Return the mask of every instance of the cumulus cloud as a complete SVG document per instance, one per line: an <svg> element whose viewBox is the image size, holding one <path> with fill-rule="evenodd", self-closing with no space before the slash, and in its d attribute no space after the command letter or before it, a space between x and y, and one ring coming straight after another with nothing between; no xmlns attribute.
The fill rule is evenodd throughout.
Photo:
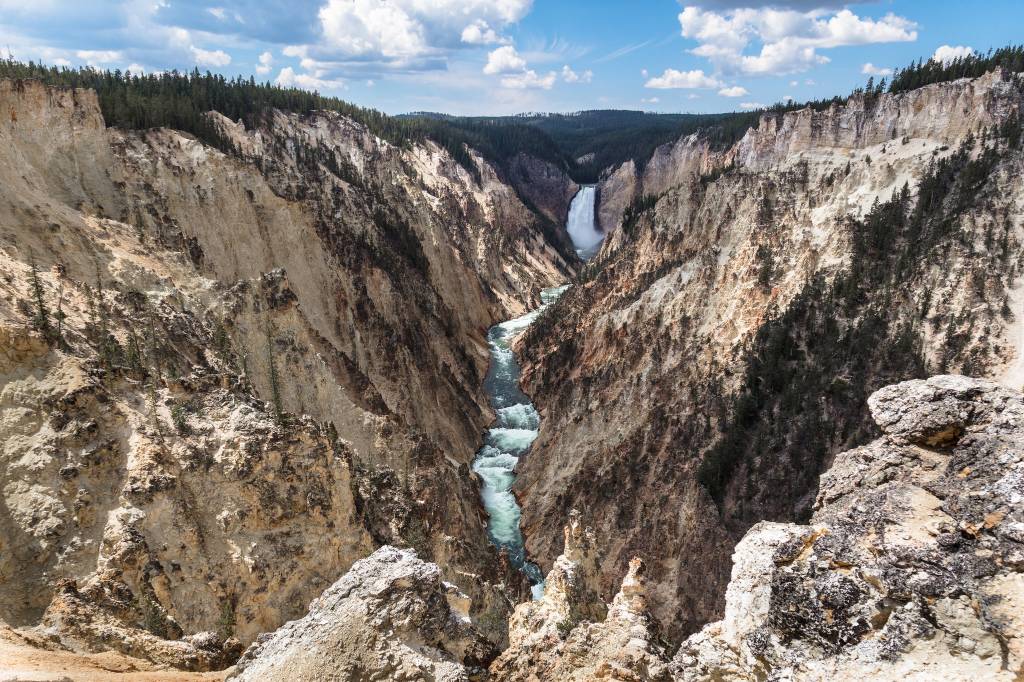
<svg viewBox="0 0 1024 682"><path fill-rule="evenodd" d="M472 45L485 45L508 42L501 36L482 19L478 19L465 27L461 34L461 42Z"/></svg>
<svg viewBox="0 0 1024 682"><path fill-rule="evenodd" d="M740 86L734 86L720 89L717 93L721 96L730 97L741 97L749 94L747 90Z"/></svg>
<svg viewBox="0 0 1024 682"><path fill-rule="evenodd" d="M504 74L526 70L526 60L521 57L514 46L508 45L497 48L488 54L488 60L483 70L484 73L489 75Z"/></svg>
<svg viewBox="0 0 1024 682"><path fill-rule="evenodd" d="M504 45L491 51L488 55L487 62L483 69L484 74L502 76L500 82L502 87L515 90L535 89L550 90L556 83L559 73L554 71L539 74L533 69L528 68L527 60L517 50L514 45ZM564 65L560 73L563 80L569 83L591 82L593 72L587 71L578 74L568 65Z"/></svg>
<svg viewBox="0 0 1024 682"><path fill-rule="evenodd" d="M970 56L975 52L973 48L968 46L959 46L941 45L935 52L932 57L934 61L942 63L948 63L960 58L964 58Z"/></svg>
<svg viewBox="0 0 1024 682"><path fill-rule="evenodd" d="M819 50L847 46L917 40L916 23L891 13L879 19L862 18L845 8L833 13L817 9L783 7L784 3L773 3L771 7L742 7L716 11L694 6L686 6L678 17L683 37L694 40L699 44L690 52L707 59L725 74L776 75L799 72L830 61ZM760 52L747 55L746 50L754 40L761 44Z"/></svg>
<svg viewBox="0 0 1024 682"><path fill-rule="evenodd" d="M226 20L226 10L221 7L212 7L205 10L219 20L223 21Z"/></svg>
<svg viewBox="0 0 1024 682"><path fill-rule="evenodd" d="M220 67L226 66L230 64L232 60L231 56L223 50L206 50L191 45L190 49L192 56L196 64L201 66Z"/></svg>
<svg viewBox="0 0 1024 682"><path fill-rule="evenodd" d="M703 70L680 71L669 68L662 75L650 79L645 83L645 87L656 89L683 89L716 88L725 86L718 80L705 74Z"/></svg>
<svg viewBox="0 0 1024 682"><path fill-rule="evenodd" d="M740 104L740 108L744 110L764 109L764 104L757 102L744 102Z"/></svg>
<svg viewBox="0 0 1024 682"><path fill-rule="evenodd" d="M75 56L89 65L93 66L109 64L115 62L122 61L124 57L122 52L117 50L79 50L75 52Z"/></svg>
<svg viewBox="0 0 1024 682"><path fill-rule="evenodd" d="M268 51L265 51L259 55L258 60L259 64L256 67L256 73L259 75L267 75L272 69L273 61L273 57L272 53Z"/></svg>
<svg viewBox="0 0 1024 682"><path fill-rule="evenodd" d="M323 79L311 74L305 73L296 73L292 67L283 67L276 78L276 83L284 87L296 87L309 90L325 91L340 90L344 88L344 82L336 79Z"/></svg>
<svg viewBox="0 0 1024 682"><path fill-rule="evenodd" d="M448 52L459 47L505 42L498 31L524 17L532 8L532 0L391 0L385 3L378 0L327 0L318 13L320 41L302 46L305 54L321 63L343 64L352 62L375 63L380 70L441 67Z"/></svg>
<svg viewBox="0 0 1024 682"><path fill-rule="evenodd" d="M552 71L543 76L539 75L533 70L527 70L521 73L506 76L501 79L502 87L514 89L539 89L550 90L553 86L556 80L556 73Z"/></svg>
<svg viewBox="0 0 1024 682"><path fill-rule="evenodd" d="M580 73L575 72L569 65L564 65L561 72L563 80L568 83L590 83L592 80L593 74L591 70L587 70Z"/></svg>
<svg viewBox="0 0 1024 682"><path fill-rule="evenodd" d="M862 74L873 76L891 76L894 69L878 67L869 62L863 65L861 71Z"/></svg>

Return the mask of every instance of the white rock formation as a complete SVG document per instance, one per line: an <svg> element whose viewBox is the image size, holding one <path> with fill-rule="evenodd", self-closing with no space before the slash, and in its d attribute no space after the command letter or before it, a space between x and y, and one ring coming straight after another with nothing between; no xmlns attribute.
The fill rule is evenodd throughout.
<svg viewBox="0 0 1024 682"><path fill-rule="evenodd" d="M494 655L493 647L471 626L468 616L468 598L451 585L442 581L440 568L417 558L413 551L384 546L352 566L351 570L311 604L307 615L259 638L242 656L230 678L239 682L296 682L394 680L431 680L453 682L476 679Z"/></svg>
<svg viewBox="0 0 1024 682"><path fill-rule="evenodd" d="M822 481L811 526L762 522L750 530L734 551L732 577L726 596L725 617L685 640L672 665L680 680L949 680L1019 680L1024 673L1024 395L991 382L956 376L939 376L885 387L870 398L871 413L886 435L870 444L841 454Z"/></svg>

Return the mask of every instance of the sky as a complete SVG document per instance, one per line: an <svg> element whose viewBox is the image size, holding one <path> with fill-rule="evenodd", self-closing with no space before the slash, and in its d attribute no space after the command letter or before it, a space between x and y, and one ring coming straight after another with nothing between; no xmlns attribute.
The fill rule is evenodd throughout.
<svg viewBox="0 0 1024 682"><path fill-rule="evenodd" d="M463 116L611 108L672 112L720 112L755 108L791 98L800 101L841 94L921 57L943 59L1018 42L1024 21L1024 3L1019 0L952 1L912 0L848 3L825 0L686 0L586 0L0 0L0 55L55 64L149 72L194 68L310 89L392 113L434 110Z"/></svg>

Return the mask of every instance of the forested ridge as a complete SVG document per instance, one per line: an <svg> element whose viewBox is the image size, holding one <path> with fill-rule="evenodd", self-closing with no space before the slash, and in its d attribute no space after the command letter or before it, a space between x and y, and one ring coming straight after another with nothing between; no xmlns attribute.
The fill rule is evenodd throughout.
<svg viewBox="0 0 1024 682"><path fill-rule="evenodd" d="M50 86L93 89L96 93L107 126L129 129L165 127L187 132L225 152L233 152L231 144L205 114L213 110L233 120L241 120L249 129L257 127L262 117L271 109L306 115L318 110L334 111L362 124L379 137L399 146L430 139L443 147L472 174L477 174L466 145L499 164L521 151L564 168L568 164L554 142L538 129L520 124L493 126L452 125L442 120L422 117L394 117L373 109L360 107L335 97L326 97L315 92L258 82L253 78L231 78L195 69L188 73L172 71L155 74L135 74L128 72L48 66L0 59L0 78L40 80Z"/></svg>
<svg viewBox="0 0 1024 682"><path fill-rule="evenodd" d="M595 183L603 170L633 159L641 168L657 147L689 134L703 132L717 149L734 144L766 113L780 114L809 107L818 111L847 102L850 96L877 97L884 92L897 93L940 82L978 76L996 68L1024 72L1024 46L1016 45L949 61L920 60L896 71L891 81L869 79L867 86L856 88L850 95L803 102L778 103L762 110L705 114L659 113L625 110L594 110L560 114L528 114L512 116L462 117L425 112L394 116L310 91L199 71L146 74L53 66L0 59L0 78L36 79L53 86L95 89L107 126L139 130L162 126L187 132L229 153L232 147L204 113L214 110L233 120L240 120L251 129L270 108L304 115L317 110L335 111L364 125L377 136L399 146L431 139L444 148L465 168L476 175L467 145L500 166L521 152L549 162L566 171L578 183Z"/></svg>

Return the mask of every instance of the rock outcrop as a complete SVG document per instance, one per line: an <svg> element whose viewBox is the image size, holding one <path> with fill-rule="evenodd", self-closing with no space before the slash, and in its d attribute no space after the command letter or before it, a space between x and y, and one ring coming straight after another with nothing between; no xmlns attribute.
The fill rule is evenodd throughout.
<svg viewBox="0 0 1024 682"><path fill-rule="evenodd" d="M543 597L517 605L509 624L509 645L500 655L472 623L470 598L443 579L439 566L418 559L414 551L385 546L359 562L309 606L308 614L256 639L228 677L242 681L412 679L522 681L560 680L707 681L872 679L877 680L1020 680L1024 663L1024 394L989 381L945 375L888 386L871 395L870 410L884 435L873 442L840 454L822 480L809 525L760 522L736 546L724 617L686 639L672 658L649 611L652 599L644 560L634 557L618 592L608 605L597 594L603 544L574 511L564 532L564 548L547 577ZM158 651L174 646L192 656L215 656L224 645L212 634L171 643L131 641ZM66 613L81 599L70 587L51 609Z"/></svg>
<svg viewBox="0 0 1024 682"><path fill-rule="evenodd" d="M871 396L871 413L885 435L870 444L841 454L822 479L810 526L762 522L749 531L736 548L731 581L726 594L725 617L684 642L672 665L682 680L790 679L795 680L865 679L880 680L1019 680L1024 673L1024 395L993 383L959 376L939 376L886 387Z"/></svg>
<svg viewBox="0 0 1024 682"><path fill-rule="evenodd" d="M472 627L468 616L469 598L441 579L440 568L417 558L414 551L385 546L360 561L310 605L309 613L270 634L262 635L243 655L229 679L245 682L279 682L307 680L441 680L449 682L479 678L495 653L492 645Z"/></svg>
<svg viewBox="0 0 1024 682"><path fill-rule="evenodd" d="M543 598L517 606L509 624L509 646L492 665L490 671L493 679L515 681L548 680L670 680L669 670L663 649L656 639L648 611L643 562L637 557L632 560L620 591L608 607L596 593L600 553L592 530L583 526L580 513L573 511L564 532L564 549L545 579Z"/></svg>

